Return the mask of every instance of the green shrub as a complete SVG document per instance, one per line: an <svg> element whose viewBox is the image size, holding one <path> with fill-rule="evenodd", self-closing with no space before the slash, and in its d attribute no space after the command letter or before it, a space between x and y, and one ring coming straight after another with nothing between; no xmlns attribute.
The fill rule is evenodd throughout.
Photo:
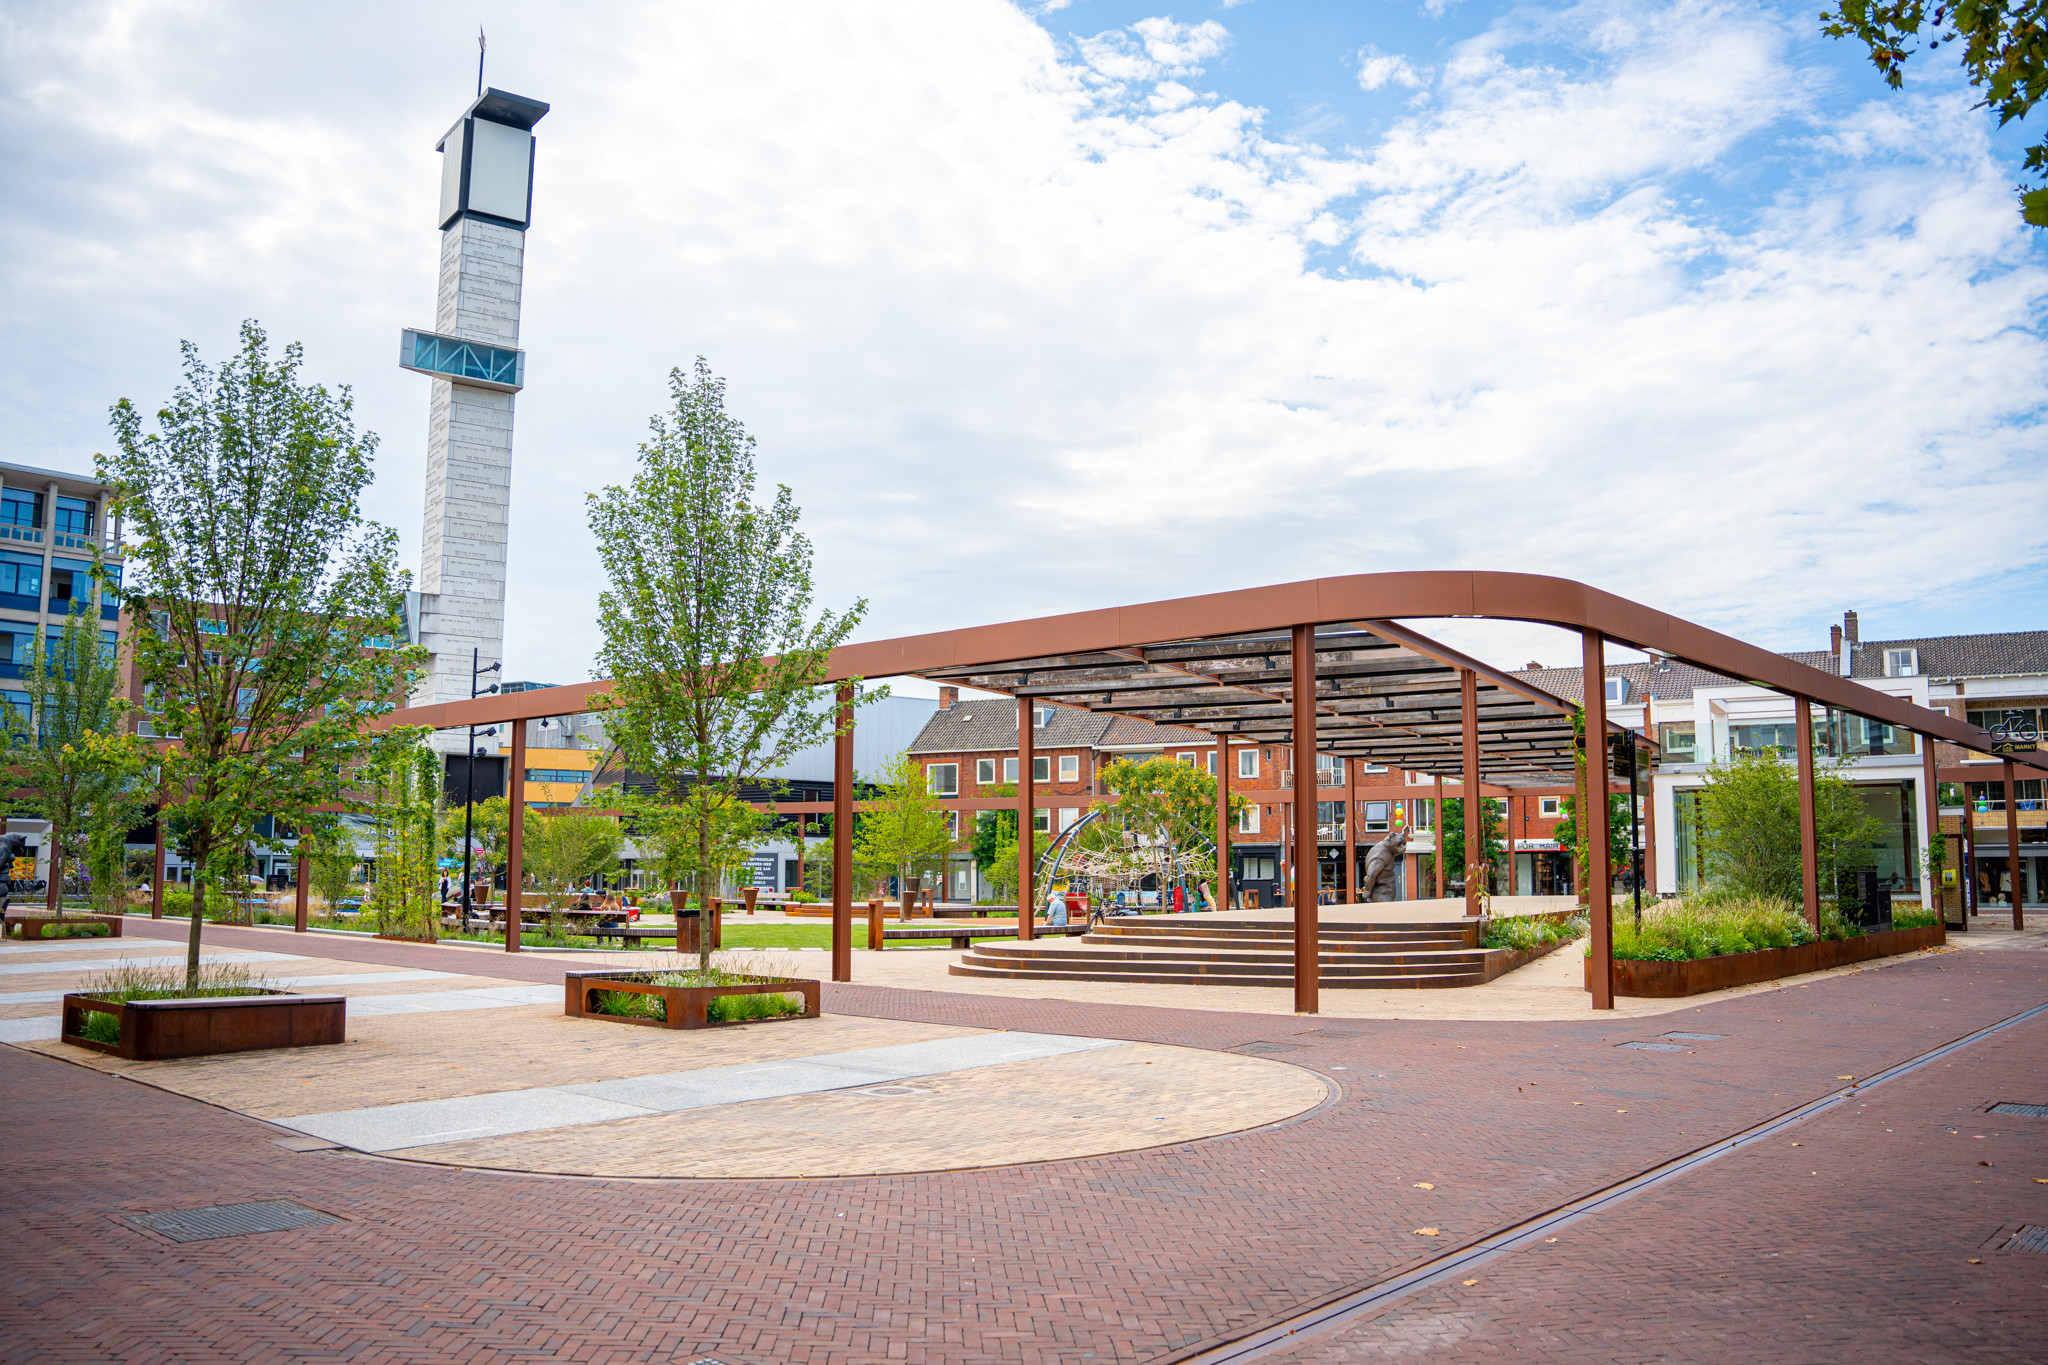
<svg viewBox="0 0 2048 1365"><path fill-rule="evenodd" d="M662 1021L666 1020L665 1000L659 996L636 992L610 991L594 991L592 995L595 1012L620 1017L647 1018Z"/></svg>
<svg viewBox="0 0 2048 1365"><path fill-rule="evenodd" d="M196 987L187 990L183 964L154 965L130 963L102 974L81 988L80 993L102 1000L123 1002L146 999L174 999L265 994L272 989L267 980L252 973L250 965L241 963L202 964Z"/></svg>
<svg viewBox="0 0 2048 1365"><path fill-rule="evenodd" d="M1892 922L1894 929L1904 929L1930 927L1939 921L1939 916L1934 910L1926 908L1894 909Z"/></svg>
<svg viewBox="0 0 2048 1365"><path fill-rule="evenodd" d="M83 1037L91 1041L106 1045L118 1045L120 1037L120 1021L117 1015L91 1010L84 1015L80 1032Z"/></svg>
<svg viewBox="0 0 2048 1365"><path fill-rule="evenodd" d="M804 1003L800 996L778 993L714 997L707 1005L707 1020L717 1023L779 1018L804 1013ZM592 991L593 1008L599 1013L623 1017L638 1017L666 1021L665 1003L661 997L640 992ZM678 971L642 975L632 979L650 984L677 987L723 986L752 984L760 978L714 969L708 972Z"/></svg>
<svg viewBox="0 0 2048 1365"><path fill-rule="evenodd" d="M730 1022L777 1018L802 1013L804 1007L800 997L786 994L750 994L714 997L707 1005L707 1019L712 1022Z"/></svg>
<svg viewBox="0 0 2048 1365"><path fill-rule="evenodd" d="M1572 940L1587 933L1587 920L1582 916L1573 916L1560 920L1543 917L1510 917L1493 919L1482 945L1487 948L1526 950L1556 942Z"/></svg>
<svg viewBox="0 0 2048 1365"><path fill-rule="evenodd" d="M806 890L793 890L788 893L787 900L794 903L807 904L813 904L818 903L819 899L817 895Z"/></svg>
<svg viewBox="0 0 2048 1365"><path fill-rule="evenodd" d="M1679 961L1800 945L1816 937L1791 902L1775 897L1738 895L1711 889L1694 896L1645 907L1640 930L1630 915L1617 914L1614 919L1613 956L1619 960ZM1846 927L1836 911L1834 923L1838 930ZM1823 932L1830 926L1827 914L1823 914Z"/></svg>

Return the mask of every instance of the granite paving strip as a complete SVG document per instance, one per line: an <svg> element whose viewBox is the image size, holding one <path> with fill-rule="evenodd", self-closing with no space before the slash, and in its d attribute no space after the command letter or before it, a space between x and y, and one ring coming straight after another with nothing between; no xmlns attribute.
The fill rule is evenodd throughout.
<svg viewBox="0 0 2048 1365"><path fill-rule="evenodd" d="M454 991L391 993L351 998L348 1013L362 1018L398 1014L417 1014L459 1010L498 1009L520 1005L561 1004L563 988L538 985L513 985Z"/></svg>
<svg viewBox="0 0 2048 1365"><path fill-rule="evenodd" d="M414 969L378 973L340 973L328 975L302 976L274 979L273 984L282 988L298 988L422 981L438 979L455 979L455 974ZM0 1007L60 1001L69 990L59 989L27 992L0 993Z"/></svg>
<svg viewBox="0 0 2048 1365"><path fill-rule="evenodd" d="M125 1076L239 1112L270 1118L499 1091L545 1087L894 1045L984 1033L957 1026L846 1016L686 1031L565 1018L558 997L551 1005L351 1019L346 1044L159 1062L132 1062L51 1042L26 1045L79 1066Z"/></svg>
<svg viewBox="0 0 2048 1365"><path fill-rule="evenodd" d="M172 953L155 952L77 960L55 960L16 963L0 961L0 975L50 975L68 972L107 970L134 963L158 964L185 961L184 952ZM206 952L201 955L201 963L303 961L305 955L262 951L237 950L230 952Z"/></svg>
<svg viewBox="0 0 2048 1365"><path fill-rule="evenodd" d="M915 1078L912 1083L869 1085L613 1120L600 1129L561 1128L512 1137L468 1139L405 1149L404 1157L474 1167L639 1178L809 1178L907 1173L1077 1159L1216 1136L1289 1119L1326 1101L1333 1089L1313 1072L1259 1058L1148 1044L1123 1045Z"/></svg>
<svg viewBox="0 0 2048 1365"><path fill-rule="evenodd" d="M565 1086L513 1090L277 1119L280 1124L363 1151L388 1152L463 1137L494 1137L776 1097L863 1086L1124 1044L1115 1041L998 1033L905 1044L892 1047L623 1078ZM600 1144L603 1135L585 1134L583 1141Z"/></svg>

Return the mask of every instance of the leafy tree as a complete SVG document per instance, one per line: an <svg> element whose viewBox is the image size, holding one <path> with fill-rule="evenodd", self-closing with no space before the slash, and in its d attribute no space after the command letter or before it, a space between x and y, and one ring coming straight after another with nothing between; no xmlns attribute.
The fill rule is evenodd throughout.
<svg viewBox="0 0 2048 1365"><path fill-rule="evenodd" d="M1076 867L1091 876L1128 889L1153 876L1163 888L1181 879L1199 885L1215 877L1216 779L1195 765L1160 757L1140 763L1121 759L1102 770L1101 783L1109 795L1094 804L1099 816L1077 838ZM1233 817L1247 807L1247 798L1233 793L1230 806Z"/></svg>
<svg viewBox="0 0 2048 1365"><path fill-rule="evenodd" d="M1464 814L1466 801L1462 799L1447 799L1442 802L1440 821L1444 850L1444 863L1446 879L1456 877L1462 880L1467 866ZM1479 861L1490 871L1495 860L1503 851L1499 813L1494 800L1489 798L1479 802L1482 821Z"/></svg>
<svg viewBox="0 0 2048 1365"><path fill-rule="evenodd" d="M66 848L92 850L94 891L102 898L121 883L122 846L126 831L140 819L147 799L146 780L155 758L149 745L126 731L121 693L121 670L113 651L102 644L97 626L81 614L72 614L56 638L39 629L20 679L30 703L26 714L7 702L5 719L10 741L6 763L30 810L50 822L49 908L55 913L61 903Z"/></svg>
<svg viewBox="0 0 2048 1365"><path fill-rule="evenodd" d="M547 900L552 929L559 933L564 926L569 891L616 866L624 844L624 833L616 819L577 807L568 807L546 812L526 824L523 862Z"/></svg>
<svg viewBox="0 0 2048 1365"><path fill-rule="evenodd" d="M1873 62L1893 90L1903 87L1904 66L1924 37L1928 53L1943 47L1961 46L1960 62L1972 87L1985 92L1978 106L1995 110L2000 127L2024 118L2048 90L2048 16L2039 0L1909 0L1838 0L1836 9L1821 13L1824 34L1837 38L1851 37L1867 46ZM2020 186L2023 219L2034 226L2048 226L2048 188ZM2025 170L2037 180L2048 176L2048 137L2026 149Z"/></svg>
<svg viewBox="0 0 2048 1365"><path fill-rule="evenodd" d="M724 384L700 357L692 374L671 372L672 411L651 420L652 437L639 447L640 469L629 484L591 496L589 514L609 583L598 599L603 641L598 662L614 683L603 703L608 734L630 767L653 778L658 796L683 808L696 848L692 870L701 896L712 895L721 851L715 845L743 825L740 791L795 754L837 733L832 697L821 692L832 649L845 640L866 612L864 598L845 613L813 612L812 551L788 487L780 486L768 507L755 503L754 441L725 409ZM709 935L700 936L700 966L709 970Z"/></svg>
<svg viewBox="0 0 2048 1365"><path fill-rule="evenodd" d="M1710 879L1726 890L1740 895L1783 898L1797 904L1803 900L1797 768L1775 748L1741 752L1733 761L1710 769L1700 797L1704 807L1705 849ZM1823 894L1840 899L1843 880L1857 868L1875 864L1874 843L1881 837L1882 825L1868 813L1853 784L1841 775L1846 764L1825 762L1816 756L1814 786L1818 882Z"/></svg>
<svg viewBox="0 0 2048 1365"><path fill-rule="evenodd" d="M874 789L869 800L877 807L856 817L853 858L864 880L896 875L899 888L907 885L910 877L940 874L956 844L949 830L946 809L931 795L923 766L906 750L870 781Z"/></svg>
<svg viewBox="0 0 2048 1365"><path fill-rule="evenodd" d="M346 898L353 885L355 869L360 861L353 839L347 827L336 821L302 831L302 847L308 859L309 889L320 896L324 907L331 913L339 902Z"/></svg>
<svg viewBox="0 0 2048 1365"><path fill-rule="evenodd" d="M111 409L118 452L96 457L98 477L115 489L110 509L123 516L132 539L121 596L130 612L129 648L145 690L144 713L157 735L177 737L161 758L168 805L183 815L195 869L187 960L188 987L197 989L205 897L240 873L246 834L261 813L304 827L317 807L335 802L360 764L417 742L417 730L368 731L368 723L390 712L424 672L424 650L390 645L402 636L405 582L396 565L396 534L361 517L377 438L354 430L351 392L300 383L301 349L295 343L273 364L262 328L247 322L237 357L214 370L184 343L184 380L146 435L142 413L126 398Z"/></svg>
<svg viewBox="0 0 2048 1365"><path fill-rule="evenodd" d="M1017 841L1017 814L1015 810L994 809L976 812L969 840L969 850L983 879L994 880L998 875L997 868L1005 863L1002 852L1008 850L1007 865L1012 868L1013 884ZM992 797L1015 796L1016 790L1013 785L989 785L981 790L983 795Z"/></svg>

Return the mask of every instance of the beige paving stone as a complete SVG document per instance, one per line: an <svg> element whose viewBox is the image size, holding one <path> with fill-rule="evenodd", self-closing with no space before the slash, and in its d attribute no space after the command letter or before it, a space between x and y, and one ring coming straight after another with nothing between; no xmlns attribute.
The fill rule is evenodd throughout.
<svg viewBox="0 0 2048 1365"><path fill-rule="evenodd" d="M703 1030L673 1030L565 1017L559 1004L351 1019L346 1044L136 1063L49 1040L21 1046L260 1117L275 1118L543 1086L563 1085L888 1046L981 1033L985 1030L839 1015Z"/></svg>
<svg viewBox="0 0 2048 1365"><path fill-rule="evenodd" d="M498 1138L406 1149L399 1156L468 1166L622 1177L763 1178L903 1173L1076 1158L1192 1140L1277 1122L1313 1108L1332 1092L1322 1079L1299 1068L1263 1058L1146 1044L1135 1044L851 1090L787 1097Z"/></svg>

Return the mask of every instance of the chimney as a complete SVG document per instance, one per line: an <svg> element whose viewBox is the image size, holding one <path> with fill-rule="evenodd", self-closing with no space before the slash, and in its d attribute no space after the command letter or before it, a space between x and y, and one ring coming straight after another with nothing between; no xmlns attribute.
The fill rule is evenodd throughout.
<svg viewBox="0 0 2048 1365"><path fill-rule="evenodd" d="M942 710L952 710L959 701L959 688L951 686L941 686L939 690L939 705Z"/></svg>
<svg viewBox="0 0 2048 1365"><path fill-rule="evenodd" d="M1530 660L1526 666L1526 671L1540 671L1543 667L1538 661Z"/></svg>
<svg viewBox="0 0 2048 1365"><path fill-rule="evenodd" d="M1830 654L1839 659L1844 636L1841 626L1830 626Z"/></svg>
<svg viewBox="0 0 2048 1365"><path fill-rule="evenodd" d="M1858 613L1853 610L1845 611L1844 617L1843 632L1847 641L1852 649L1860 647Z"/></svg>

